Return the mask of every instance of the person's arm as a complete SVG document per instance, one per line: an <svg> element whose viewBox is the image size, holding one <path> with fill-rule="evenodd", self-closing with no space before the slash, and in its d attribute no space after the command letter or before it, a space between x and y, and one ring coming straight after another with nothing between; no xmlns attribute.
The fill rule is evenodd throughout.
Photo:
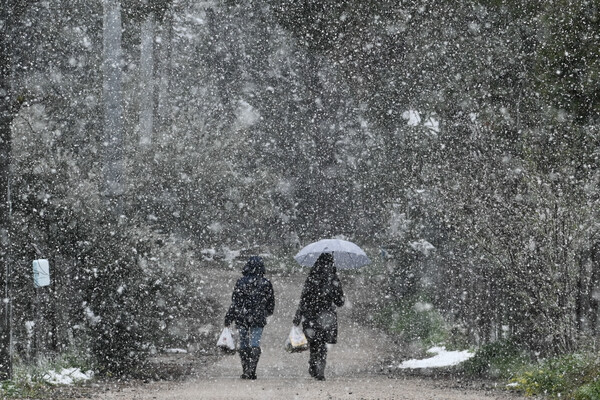
<svg viewBox="0 0 600 400"><path fill-rule="evenodd" d="M267 280L266 291L266 299L267 299L265 311L267 316L271 316L272 315L274 311L275 303L274 291L271 282Z"/></svg>
<svg viewBox="0 0 600 400"><path fill-rule="evenodd" d="M302 320L302 312L300 308L300 306L297 310L293 320L293 325L298 326L301 324Z"/></svg>
<svg viewBox="0 0 600 400"><path fill-rule="evenodd" d="M332 282L334 290L334 294L333 301L336 306L339 307L343 306L345 301L344 299L344 295L341 283L341 281L336 277Z"/></svg>
<svg viewBox="0 0 600 400"><path fill-rule="evenodd" d="M232 294L232 301L227 313L226 314L224 323L226 327L230 326L235 319L237 313L238 303L241 301L239 300L240 294L239 281L237 281Z"/></svg>
<svg viewBox="0 0 600 400"><path fill-rule="evenodd" d="M235 318L235 309L233 303L232 303L229 308L228 311L225 316L224 325L225 327L229 327Z"/></svg>
<svg viewBox="0 0 600 400"><path fill-rule="evenodd" d="M304 314L306 301L305 302L306 294L306 284L303 289L301 297L298 308L295 314L293 321L293 325L298 326L301 324L303 315Z"/></svg>

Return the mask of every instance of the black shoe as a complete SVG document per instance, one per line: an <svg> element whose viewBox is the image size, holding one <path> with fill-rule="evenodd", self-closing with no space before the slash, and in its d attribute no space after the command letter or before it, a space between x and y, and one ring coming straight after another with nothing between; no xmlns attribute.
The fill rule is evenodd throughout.
<svg viewBox="0 0 600 400"><path fill-rule="evenodd" d="M325 381L324 373L326 365L326 361L324 360L320 360L315 364L314 368L314 372L313 370L314 375L312 375L315 379L321 381Z"/></svg>
<svg viewBox="0 0 600 400"><path fill-rule="evenodd" d="M250 349L248 348L246 349L240 349L239 352L240 355L243 372L243 374L239 377L242 379L250 379L249 365L250 361Z"/></svg>
<svg viewBox="0 0 600 400"><path fill-rule="evenodd" d="M252 347L249 354L249 358L247 375L248 377L247 379L255 380L257 379L256 372L257 365L260 358L261 352L261 348L259 347Z"/></svg>

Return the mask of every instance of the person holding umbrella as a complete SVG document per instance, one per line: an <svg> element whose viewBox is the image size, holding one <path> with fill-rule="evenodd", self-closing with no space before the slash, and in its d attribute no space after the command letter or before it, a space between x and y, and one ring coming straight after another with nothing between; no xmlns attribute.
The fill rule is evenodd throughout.
<svg viewBox="0 0 600 400"><path fill-rule="evenodd" d="M225 326L228 327L234 320L239 333L240 339L239 352L243 370L242 379L256 379L256 369L261 353L260 342L264 326L267 324L267 317L273 314L275 304L273 287L270 281L264 277L265 269L262 257L254 256L249 259L242 270L242 276L236 283L232 296L232 303L225 317Z"/></svg>
<svg viewBox="0 0 600 400"><path fill-rule="evenodd" d="M324 371L325 369L328 343L333 344L337 342L337 315L335 306L340 307L344 304L344 293L334 263L334 256L330 253L322 253L315 262L305 282L297 311L292 323L297 327L301 324L309 345L310 354L309 361L309 375L318 380L325 380Z"/></svg>

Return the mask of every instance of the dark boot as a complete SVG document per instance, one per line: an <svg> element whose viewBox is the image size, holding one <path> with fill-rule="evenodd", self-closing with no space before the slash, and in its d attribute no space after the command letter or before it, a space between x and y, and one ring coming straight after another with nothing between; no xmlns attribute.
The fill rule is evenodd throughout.
<svg viewBox="0 0 600 400"><path fill-rule="evenodd" d="M242 379L250 379L249 371L250 357L250 353L251 349L249 348L245 348L243 349L239 349L239 352L242 366L243 372L241 376Z"/></svg>
<svg viewBox="0 0 600 400"><path fill-rule="evenodd" d="M261 354L261 348L259 347L251 347L248 366L248 379L252 379L253 380L257 379L256 372L257 365Z"/></svg>
<svg viewBox="0 0 600 400"><path fill-rule="evenodd" d="M317 361L315 368L314 375L313 377L317 380L324 381L325 379L324 373L326 364L326 358L322 358Z"/></svg>
<svg viewBox="0 0 600 400"><path fill-rule="evenodd" d="M318 360L318 354L314 348L314 346L310 348L309 367L308 371L310 376L314 378L316 377L316 367Z"/></svg>
<svg viewBox="0 0 600 400"><path fill-rule="evenodd" d="M317 380L325 380L324 373L326 361L327 353L327 346L325 342L314 342L311 351L309 361L309 374Z"/></svg>

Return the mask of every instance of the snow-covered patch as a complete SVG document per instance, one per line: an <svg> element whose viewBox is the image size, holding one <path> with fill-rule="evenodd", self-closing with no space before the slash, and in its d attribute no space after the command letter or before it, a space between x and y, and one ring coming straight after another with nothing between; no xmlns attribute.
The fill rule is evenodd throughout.
<svg viewBox="0 0 600 400"><path fill-rule="evenodd" d="M413 249L422 253L423 255L428 256L435 248L432 244L427 241L423 239L419 239L418 241L410 242L409 244Z"/></svg>
<svg viewBox="0 0 600 400"><path fill-rule="evenodd" d="M204 260L209 261L213 261L216 251L216 250L211 248L209 249L205 249L201 250L201 253Z"/></svg>
<svg viewBox="0 0 600 400"><path fill-rule="evenodd" d="M436 136L440 131L439 122L440 121L430 114L424 121L419 112L415 110L408 110L404 111L402 115L403 119L407 120L407 126L419 126L421 125L429 129L430 133Z"/></svg>
<svg viewBox="0 0 600 400"><path fill-rule="evenodd" d="M423 124L424 126L428 128L432 131L436 133L436 134L440 132L439 121L433 117L432 118L431 116L427 118Z"/></svg>
<svg viewBox="0 0 600 400"><path fill-rule="evenodd" d="M433 347L428 350L428 353L436 354L435 356L425 359L420 360L414 359L403 361L398 368L406 369L410 368L414 369L444 367L457 365L470 358L475 354L467 350L465 351L446 351L445 347Z"/></svg>
<svg viewBox="0 0 600 400"><path fill-rule="evenodd" d="M260 120L260 113L252 105L247 102L243 100L238 100L238 107L236 111L236 122L240 129L244 129L250 127Z"/></svg>
<svg viewBox="0 0 600 400"><path fill-rule="evenodd" d="M234 260L240 256L241 251L237 250L232 250L229 248L225 246L223 246L222 251L224 256L224 260L230 262Z"/></svg>
<svg viewBox="0 0 600 400"><path fill-rule="evenodd" d="M179 348L168 348L170 349L165 349L166 354L167 353L180 354L184 354L188 352L187 350Z"/></svg>
<svg viewBox="0 0 600 400"><path fill-rule="evenodd" d="M94 376L92 371L83 372L78 368L64 368L58 372L51 370L44 375L42 379L47 382L51 384L71 385L77 382L88 380Z"/></svg>
<svg viewBox="0 0 600 400"><path fill-rule="evenodd" d="M87 318L91 323L95 325L96 324L101 321L101 317L95 315L93 311L87 305L84 309L84 313Z"/></svg>
<svg viewBox="0 0 600 400"><path fill-rule="evenodd" d="M431 303L417 302L416 302L413 307L415 311L420 312L425 312L429 311L433 309L433 305Z"/></svg>
<svg viewBox="0 0 600 400"><path fill-rule="evenodd" d="M402 117L403 119L407 120L407 125L412 126L418 126L421 122L421 118L418 111L412 110L408 110L403 112Z"/></svg>

